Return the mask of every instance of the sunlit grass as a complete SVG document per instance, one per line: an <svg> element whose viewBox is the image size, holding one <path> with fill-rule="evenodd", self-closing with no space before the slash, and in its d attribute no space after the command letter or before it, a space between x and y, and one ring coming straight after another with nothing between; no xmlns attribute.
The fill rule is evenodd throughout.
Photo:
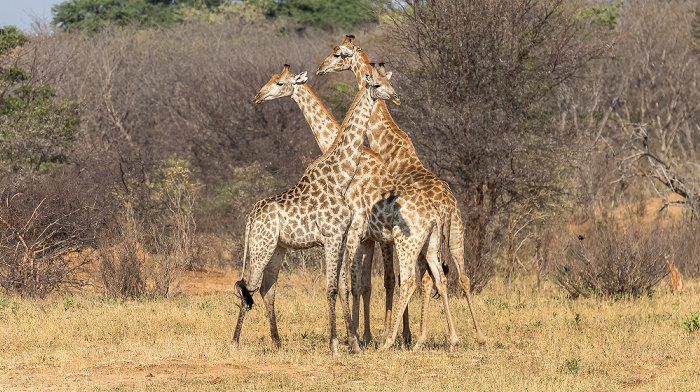
<svg viewBox="0 0 700 392"><path fill-rule="evenodd" d="M475 297L478 315L490 342L483 348L476 343L466 301L453 295L450 300L462 344L454 352L448 352L447 333L441 301L432 301L428 344L422 352L411 352L397 344L390 352L378 353L375 344L368 346L362 356L333 357L328 349L326 300L320 280L311 288L306 277L293 277L278 289L277 310L283 349L271 350L267 319L259 300L245 319L240 350L232 352L229 343L238 313L239 299L230 291L207 295L182 295L165 300L125 301L88 295L39 300L0 297L0 389L109 390L281 390L409 390L422 389L499 391L508 390L556 391L569 390L690 390L700 381L698 331L688 332L683 324L700 308L700 284L690 279L683 293L673 294L661 283L653 296L613 300L602 298L572 300L549 281L539 291L530 277L519 278L508 290L500 279L494 279L483 292ZM382 335L383 295L382 279L374 278L372 334L377 338ZM414 298L410 305L412 332L419 332L419 301ZM346 338L342 318L338 319L341 342Z"/></svg>

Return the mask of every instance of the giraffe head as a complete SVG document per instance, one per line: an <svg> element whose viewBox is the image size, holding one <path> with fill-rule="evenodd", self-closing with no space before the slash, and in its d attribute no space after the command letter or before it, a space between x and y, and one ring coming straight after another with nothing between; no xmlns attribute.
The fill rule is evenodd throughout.
<svg viewBox="0 0 700 392"><path fill-rule="evenodd" d="M401 104L399 97L390 83L389 80L392 74L391 72L385 72L384 65L385 64L381 63L379 65L373 64L371 68L372 70L371 74L369 73L365 73L365 87L369 92L371 97L375 100L379 99L386 100L390 100L397 105Z"/></svg>
<svg viewBox="0 0 700 392"><path fill-rule="evenodd" d="M296 74L289 72L289 65L285 64L281 73L273 75L269 81L260 90L255 97L253 101L254 104L259 104L264 101L292 95L294 91L294 86L296 85L305 83L308 80L306 72L303 72Z"/></svg>
<svg viewBox="0 0 700 392"><path fill-rule="evenodd" d="M361 49L353 44L354 39L354 35L346 35L344 42L340 45L334 47L333 52L328 56L325 59L316 72L316 75L323 75L329 72L338 72L351 69L352 63L352 57Z"/></svg>

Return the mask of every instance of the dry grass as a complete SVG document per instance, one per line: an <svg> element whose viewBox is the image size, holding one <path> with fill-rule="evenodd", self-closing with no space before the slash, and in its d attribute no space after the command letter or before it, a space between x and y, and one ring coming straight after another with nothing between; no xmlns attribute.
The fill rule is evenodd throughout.
<svg viewBox="0 0 700 392"><path fill-rule="evenodd" d="M446 330L440 304L432 300L432 316L428 349L414 353L398 347L384 354L371 347L361 356L332 357L327 349L325 296L320 278L313 284L313 276L281 276L277 305L283 345L281 351L270 350L267 321L259 304L247 315L239 352L230 351L229 344L240 302L232 293L235 274L197 274L183 280L184 295L160 301L123 301L89 295L40 300L0 297L0 390L125 390L129 391L310 390L470 390L489 391L522 390L540 391L691 390L700 382L698 332L690 334L681 327L692 311L700 311L700 281L687 281L684 292L673 294L663 282L652 297L613 301L599 298L572 300L548 281L538 293L533 277L518 278L509 293L500 279L494 279L475 300L489 343L485 349L475 344L466 301L458 297L451 300L463 344L453 352L446 351ZM374 336L381 336L382 280L375 277L375 294L373 298ZM418 300L411 302L413 332L418 332Z"/></svg>

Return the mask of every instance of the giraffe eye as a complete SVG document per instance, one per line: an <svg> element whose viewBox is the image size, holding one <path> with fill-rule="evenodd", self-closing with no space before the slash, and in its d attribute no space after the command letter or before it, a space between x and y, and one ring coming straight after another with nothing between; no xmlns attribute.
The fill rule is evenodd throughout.
<svg viewBox="0 0 700 392"><path fill-rule="evenodd" d="M339 54L334 54L333 57L335 58L339 58L342 56Z"/></svg>
<svg viewBox="0 0 700 392"><path fill-rule="evenodd" d="M285 84L282 82L277 82L276 84L279 86L283 86Z"/></svg>

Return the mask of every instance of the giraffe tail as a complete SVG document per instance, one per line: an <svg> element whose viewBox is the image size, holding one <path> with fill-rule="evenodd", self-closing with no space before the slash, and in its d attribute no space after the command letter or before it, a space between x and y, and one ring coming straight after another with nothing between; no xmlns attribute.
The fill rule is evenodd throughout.
<svg viewBox="0 0 700 392"><path fill-rule="evenodd" d="M240 288L242 297L245 302L248 309L251 309L254 303L251 291L247 289L244 279L245 270L249 247L249 242L250 222L248 221L245 228L244 241L244 253L242 262L242 266L241 279L235 284Z"/></svg>
<svg viewBox="0 0 700 392"><path fill-rule="evenodd" d="M441 214L441 232L442 230L441 239L441 255L442 267L443 271L446 276L449 272L449 267L446 261L446 256L449 252L450 234L451 233L452 217L451 211L443 211L443 214Z"/></svg>

